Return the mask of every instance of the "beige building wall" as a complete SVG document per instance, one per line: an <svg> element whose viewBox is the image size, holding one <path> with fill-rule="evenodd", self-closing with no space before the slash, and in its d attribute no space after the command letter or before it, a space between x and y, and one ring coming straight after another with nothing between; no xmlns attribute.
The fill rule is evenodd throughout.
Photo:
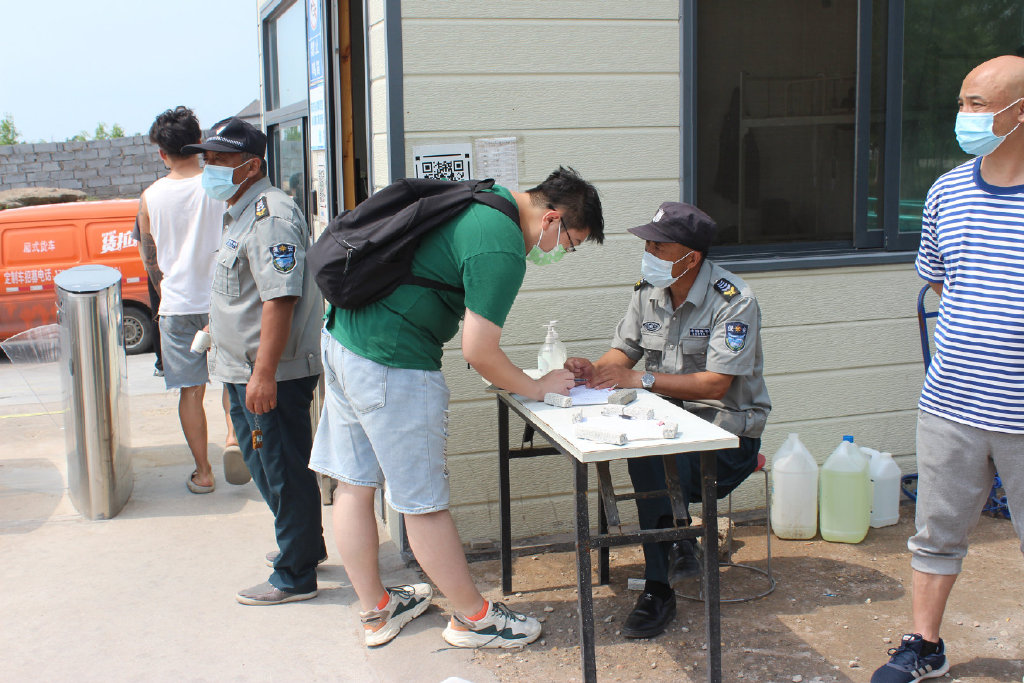
<svg viewBox="0 0 1024 683"><path fill-rule="evenodd" d="M605 351L638 276L643 243L624 230L648 221L661 201L679 199L679 21L677 0L484 3L466 1L405 0L402 5L406 174L412 175L412 145L473 141L478 137L515 136L518 144L520 189L530 188L560 164L572 165L599 188L605 208L608 236L603 247L588 244L553 267L528 266L527 277L503 332L502 347L520 367L535 367L545 321L554 319L570 354L595 358ZM761 451L770 456L790 431L797 431L818 460L822 462L845 434L853 434L861 444L893 452L904 469L913 471L915 404L923 375L913 307L919 282L910 264L740 274L757 291L764 315L765 369L774 407ZM465 365L457 336L446 348L443 370L452 392L448 455L454 516L464 539L498 537L496 405L479 376ZM521 538L572 529L571 468L560 455L512 462L513 533ZM388 183L382 1L371 0L369 10L372 129L375 188ZM763 506L761 488L748 481L735 500L741 508ZM628 485L624 464L615 466L618 484ZM523 427L513 416L511 434L515 445Z"/></svg>
<svg viewBox="0 0 1024 683"><path fill-rule="evenodd" d="M372 166L372 176L369 181L371 194L389 183L390 173L388 149L387 122L388 100L387 96L386 43L384 16L384 0L366 0L366 23L368 27L367 42L368 62L366 66L369 73L369 91L367 95L369 106L370 155Z"/></svg>

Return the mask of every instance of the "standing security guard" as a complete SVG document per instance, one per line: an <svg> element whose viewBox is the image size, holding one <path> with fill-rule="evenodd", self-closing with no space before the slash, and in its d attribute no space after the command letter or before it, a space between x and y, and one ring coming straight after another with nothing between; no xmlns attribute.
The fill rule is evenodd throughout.
<svg viewBox="0 0 1024 683"><path fill-rule="evenodd" d="M217 123L204 143L184 147L183 152L202 152L205 162L202 183L209 196L227 202L222 240L214 275L210 317L211 348L208 363L211 378L224 382L229 391L232 421L251 476L274 514L279 552L266 556L275 569L267 582L239 592L235 599L247 605L268 605L310 599L317 595L316 565L325 557L319 491L314 473L307 468L313 439L309 409L322 367L319 352L319 327L324 306L304 261L310 238L304 217L290 196L269 184L265 163L266 135L234 116Z"/></svg>
<svg viewBox="0 0 1024 683"><path fill-rule="evenodd" d="M760 334L761 316L759 305L750 288L736 276L705 259L716 230L715 221L695 207L684 203L664 202L650 223L628 230L647 242L642 264L643 279L635 286L629 308L617 328L611 349L595 363L582 358L570 358L565 366L594 387L640 387L654 392L739 437L739 448L716 451L718 466L718 498L724 497L756 469L760 440L771 405L764 381ZM621 633L632 638L652 637L664 631L675 615L675 597L669 583L699 573L700 565L693 540L644 544L646 586ZM660 457L628 459L628 469L636 493L666 489L664 466ZM686 504L702 500L699 452L676 456L682 492ZM636 500L641 529L672 527L672 511L667 497ZM643 371L632 369L642 357L645 364Z"/></svg>

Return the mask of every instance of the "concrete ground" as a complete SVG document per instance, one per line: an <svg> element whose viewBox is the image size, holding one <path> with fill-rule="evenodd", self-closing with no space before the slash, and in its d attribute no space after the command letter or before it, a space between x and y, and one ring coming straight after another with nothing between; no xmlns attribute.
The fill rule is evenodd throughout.
<svg viewBox="0 0 1024 683"><path fill-rule="evenodd" d="M497 561L476 562L470 567L484 595L545 619L544 637L522 653L472 652L447 648L439 635L445 618L437 605L406 628L395 643L370 652L362 646L357 602L334 549L329 507L323 511L330 558L320 569L320 597L308 602L268 607L239 606L234 592L267 579L263 555L274 548L273 518L253 485L231 486L224 481L220 457L225 431L218 387L209 387L205 402L217 490L210 495L190 495L184 484L193 466L177 420L177 397L152 376L152 354L127 359L135 488L125 509L112 520L91 522L79 516L66 494L67 467L56 364L23 367L0 361L0 582L7 589L0 632L0 678L4 681L250 680L408 681L437 683L453 676L476 683L494 681L579 680L572 552L516 558L516 595L502 598ZM910 573L905 542L913 526L909 508L898 526L873 531L862 545L830 544L823 541L772 541L778 590L763 600L722 607L725 681L864 683L908 625ZM1018 542L1008 521L983 518L948 610L943 632L951 648L950 683L1006 683L1024 676L1024 595ZM666 634L649 641L627 641L617 633L636 598L625 581L642 573L641 550L630 547L613 550L612 585L595 588L597 655L600 680L704 681L703 620L698 606L680 601L680 615ZM391 542L382 545L382 567L387 584L414 582L419 576L402 565ZM738 561L760 564L765 556L760 527L742 529ZM723 585L744 583L726 575Z"/></svg>
<svg viewBox="0 0 1024 683"><path fill-rule="evenodd" d="M7 588L0 631L1 670L4 681L247 680L442 681L453 675L478 683L496 680L488 670L473 662L472 652L447 648L440 635L445 618L436 607L403 630L401 645L369 651L362 645L358 603L334 549L329 507L323 509L330 559L319 569L320 596L312 601L268 607L241 606L234 599L235 591L265 581L269 574L263 555L276 548L272 515L253 484L233 487L224 480L220 457L225 431L218 384L209 387L205 401L209 424L209 445L218 488L210 495L193 495L184 484L194 466L177 421L177 395L164 391L163 380L152 376L153 355L128 357L131 432L135 481L132 495L122 512L110 521L88 521L78 514L67 495L67 470L57 365L14 366L4 359L0 367L0 583ZM388 585L418 581L417 574L403 566L392 543L382 546L382 565Z"/></svg>

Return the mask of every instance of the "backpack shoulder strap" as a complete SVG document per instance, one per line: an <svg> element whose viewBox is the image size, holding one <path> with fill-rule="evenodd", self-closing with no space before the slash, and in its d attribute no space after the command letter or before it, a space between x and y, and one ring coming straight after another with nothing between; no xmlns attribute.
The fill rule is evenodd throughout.
<svg viewBox="0 0 1024 683"><path fill-rule="evenodd" d="M519 212L517 206L497 193L485 191L493 187L494 179L461 181L471 189L473 200L500 211L518 226L519 222ZM459 293L465 292L463 288L439 281L414 275L410 272L403 280L403 284L410 284Z"/></svg>
<svg viewBox="0 0 1024 683"><path fill-rule="evenodd" d="M495 209L501 212L517 225L519 225L519 210L515 204L496 193L483 191L475 191L473 195L473 199L478 202Z"/></svg>

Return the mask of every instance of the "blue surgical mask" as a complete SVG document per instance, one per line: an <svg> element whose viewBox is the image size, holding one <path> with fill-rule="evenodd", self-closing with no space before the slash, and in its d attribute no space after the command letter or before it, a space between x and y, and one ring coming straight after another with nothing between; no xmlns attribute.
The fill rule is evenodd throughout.
<svg viewBox="0 0 1024 683"><path fill-rule="evenodd" d="M526 256L527 260L536 265L543 265L552 264L558 262L567 252L560 242L560 234L562 225L560 220L556 240L556 246L551 250L546 252L540 249L539 245L543 236L543 232L537 242Z"/></svg>
<svg viewBox="0 0 1024 683"><path fill-rule="evenodd" d="M208 164L204 166L201 183L208 196L214 200L225 201L233 197L241 185L233 183L233 172L249 161L233 168Z"/></svg>
<svg viewBox="0 0 1024 683"><path fill-rule="evenodd" d="M674 265L685 258L694 251L692 250L675 261L667 261L656 257L649 252L644 252L642 258L642 273L643 279L653 286L658 287L668 287L688 272L692 268L687 268L679 276L673 277L671 273Z"/></svg>
<svg viewBox="0 0 1024 683"><path fill-rule="evenodd" d="M1014 127L1010 132L1003 136L996 135L993 131L994 117L1018 103L1022 98L1018 99L998 112L980 112L976 113L966 112L959 112L956 119L955 130L958 143L966 154L977 156L984 156L993 152L1003 141L1007 136L1015 131L1020 124Z"/></svg>

